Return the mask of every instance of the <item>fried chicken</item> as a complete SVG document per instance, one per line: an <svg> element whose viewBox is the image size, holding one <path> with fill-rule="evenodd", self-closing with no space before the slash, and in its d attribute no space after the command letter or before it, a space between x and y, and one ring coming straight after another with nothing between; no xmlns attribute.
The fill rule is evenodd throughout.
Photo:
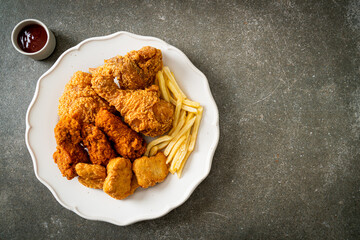
<svg viewBox="0 0 360 240"><path fill-rule="evenodd" d="M108 77L117 78L119 84L122 89L143 89L153 84L154 82L156 73L163 68L162 55L161 50L148 46L136 51L135 50L128 53L123 57L121 56L117 56L110 59L104 61L104 65L97 68L97 71L102 73L103 75L107 75ZM94 72L94 69L90 70Z"/></svg>
<svg viewBox="0 0 360 240"><path fill-rule="evenodd" d="M153 85L143 90L122 90L117 87L112 78L94 71L92 81L92 86L96 92L118 110L124 118L124 121L134 130L149 136L155 137L163 134L171 128L173 119L174 111L173 105L161 99L160 98L159 86Z"/></svg>
<svg viewBox="0 0 360 240"><path fill-rule="evenodd" d="M58 115L61 117L67 116L75 118L81 122L88 123L93 123L95 120L95 116L100 108L106 108L109 110L114 111L105 100L98 96L91 86L91 81L92 77L91 74L79 71L74 74L70 80L66 85L63 93L59 100Z"/></svg>
<svg viewBox="0 0 360 240"><path fill-rule="evenodd" d="M70 180L76 176L75 165L81 162L89 162L89 158L87 153L80 144L81 140L81 126L78 121L72 118L64 117L59 120L54 130L57 144L57 149L53 156L55 162L58 166L63 176Z"/></svg>
<svg viewBox="0 0 360 240"><path fill-rule="evenodd" d="M129 191L130 194L128 195L132 195L135 191L136 189L140 187L140 186L137 181L136 177L133 173L131 183L130 193Z"/></svg>
<svg viewBox="0 0 360 240"><path fill-rule="evenodd" d="M94 164L78 163L75 167L76 173L79 175L78 180L81 184L89 188L102 189L106 176L106 170L104 166Z"/></svg>
<svg viewBox="0 0 360 240"><path fill-rule="evenodd" d="M82 128L82 132L83 142L84 146L88 149L88 152L90 157L90 161L94 164L100 164L104 166L106 166L107 165L109 160L116 157L117 155L113 148L112 147L110 142L107 138L105 134L97 127L91 124L84 124Z"/></svg>
<svg viewBox="0 0 360 240"><path fill-rule="evenodd" d="M132 160L137 158L141 156L145 153L146 149L146 142L141 135L136 132L130 128L122 122L121 118L111 113L105 109L101 109L96 116L95 125L103 131L108 137L110 141L114 143L114 147L117 152L123 157L128 158Z"/></svg>
<svg viewBox="0 0 360 240"><path fill-rule="evenodd" d="M133 162L133 171L137 179L139 185L144 188L147 188L161 182L165 180L169 172L168 168L166 164L166 157L161 151L154 156L150 157L145 156L137 159Z"/></svg>
<svg viewBox="0 0 360 240"><path fill-rule="evenodd" d="M123 199L130 195L133 192L131 188L132 178L133 173L131 169L132 165L129 159L119 157L110 160L107 169L107 176L104 183L103 187L103 191L112 197L118 199Z"/></svg>

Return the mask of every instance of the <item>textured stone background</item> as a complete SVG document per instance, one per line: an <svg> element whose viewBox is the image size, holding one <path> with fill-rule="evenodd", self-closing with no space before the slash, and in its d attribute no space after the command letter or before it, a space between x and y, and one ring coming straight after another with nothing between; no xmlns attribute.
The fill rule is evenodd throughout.
<svg viewBox="0 0 360 240"><path fill-rule="evenodd" d="M283 0L261 1L18 1L2 0L0 6L1 39L2 50L0 56L0 154L0 239L240 239L357 239L360 234L360 153L359 149L360 123L360 83L359 74L360 0L306 1ZM45 186L36 179L31 159L24 142L26 110L33 96L37 80L65 50L90 37L107 35L121 30L158 37L181 49L207 77L220 113L220 141L214 157L211 173L183 205L159 219L137 223L126 227L119 227L108 223L85 220L60 205ZM34 61L17 53L11 45L10 36L13 27L24 18L36 18L44 22L55 33L58 45L52 56L44 61Z"/></svg>

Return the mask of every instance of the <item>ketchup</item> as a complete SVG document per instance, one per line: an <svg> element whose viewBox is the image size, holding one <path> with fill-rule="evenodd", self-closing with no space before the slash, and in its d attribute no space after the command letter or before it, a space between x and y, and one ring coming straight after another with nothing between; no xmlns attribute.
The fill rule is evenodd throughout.
<svg viewBox="0 0 360 240"><path fill-rule="evenodd" d="M33 53L38 51L42 49L46 43L48 37L45 29L41 26L37 24L32 24L27 26L26 26L19 32L17 40L19 47L24 51L29 53Z"/></svg>

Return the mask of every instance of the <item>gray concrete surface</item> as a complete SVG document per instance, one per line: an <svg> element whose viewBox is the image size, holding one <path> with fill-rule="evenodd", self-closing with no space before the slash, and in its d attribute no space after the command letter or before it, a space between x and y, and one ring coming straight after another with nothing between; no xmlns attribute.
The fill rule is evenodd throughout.
<svg viewBox="0 0 360 240"><path fill-rule="evenodd" d="M359 73L360 1L306 1L284 0L259 1L14 1L4 0L0 5L1 40L0 69L0 143L0 239L360 239L360 154L359 147L360 125L360 84ZM31 159L24 142L26 111L34 93L37 80L65 50L90 37L107 35L121 30L158 37L181 49L207 77L213 94L219 108L221 136L210 174L183 205L159 219L141 222L125 227L119 227L108 223L86 220L61 206L46 187L35 178ZM52 56L44 61L34 61L17 53L11 45L10 34L16 23L25 18L36 18L46 23L56 36L58 44Z"/></svg>

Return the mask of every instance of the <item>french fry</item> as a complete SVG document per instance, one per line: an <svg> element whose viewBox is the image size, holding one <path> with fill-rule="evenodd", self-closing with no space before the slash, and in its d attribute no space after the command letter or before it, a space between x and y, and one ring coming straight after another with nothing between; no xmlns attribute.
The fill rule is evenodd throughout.
<svg viewBox="0 0 360 240"><path fill-rule="evenodd" d="M183 104L182 106L182 110L189 111L187 112L197 113L198 109L197 111L197 108L191 107Z"/></svg>
<svg viewBox="0 0 360 240"><path fill-rule="evenodd" d="M174 142L174 145L172 149L171 150L170 154L168 154L166 163L168 164L172 159L176 153L179 148L180 145L186 140L186 136L184 136L186 135L182 136Z"/></svg>
<svg viewBox="0 0 360 240"><path fill-rule="evenodd" d="M178 149L175 150L176 152L175 156L173 157L171 167L173 171L177 171L178 170L181 163L187 152L188 147L190 139L189 137L190 133L190 128L184 135L186 140L182 142ZM174 147L172 151L174 151Z"/></svg>
<svg viewBox="0 0 360 240"><path fill-rule="evenodd" d="M178 153L175 157L176 161L176 164L174 168L177 170L179 169L183 160L185 156L188 151L188 149L190 141L189 134L190 136L190 128L185 135L186 136L186 140L180 147L178 151Z"/></svg>
<svg viewBox="0 0 360 240"><path fill-rule="evenodd" d="M178 152L179 154L175 167L176 170L179 170L180 167L182 162L185 157L186 153L188 152L188 148L190 140L188 137L187 140L185 142L180 148Z"/></svg>
<svg viewBox="0 0 360 240"><path fill-rule="evenodd" d="M200 123L201 117L202 119L203 107L199 107L195 122L193 130L191 135L191 139L189 147L190 152L191 151L193 151L195 144L197 136Z"/></svg>
<svg viewBox="0 0 360 240"><path fill-rule="evenodd" d="M180 120L175 129L173 126L173 128L169 133L170 136L174 137L181 129L185 122L186 116L185 118L186 112L184 111L183 110L180 114Z"/></svg>
<svg viewBox="0 0 360 240"><path fill-rule="evenodd" d="M182 91L178 85L173 74L172 74L170 70L166 65L163 69L164 74L167 76L170 81L169 82L173 83L178 90L184 99L185 97L186 99L186 96Z"/></svg>
<svg viewBox="0 0 360 240"><path fill-rule="evenodd" d="M188 151L185 157L186 158L184 158L179 170L177 171L178 177L179 178L181 178L182 172L186 162L187 162L187 160L191 153L191 151Z"/></svg>
<svg viewBox="0 0 360 240"><path fill-rule="evenodd" d="M200 107L200 104L197 102L192 101L188 99L185 99L183 102L183 104L189 106L189 107L198 108Z"/></svg>
<svg viewBox="0 0 360 240"><path fill-rule="evenodd" d="M166 87L166 83L163 75L163 71L159 71L156 75L156 79L158 79L160 91L161 92L161 96L163 97L165 101L170 102L169 92L168 91Z"/></svg>
<svg viewBox="0 0 360 240"><path fill-rule="evenodd" d="M187 122L181 130L176 136L175 138L170 141L169 145L165 148L164 154L167 156L168 156L171 150L174 146L178 139L183 136L185 132L191 128L194 123L196 119L196 117L193 117L192 119Z"/></svg>
<svg viewBox="0 0 360 240"><path fill-rule="evenodd" d="M180 112L180 111L182 107L182 103L183 99L181 98L180 97L177 101L175 110L174 119L173 126L176 126L179 120Z"/></svg>
<svg viewBox="0 0 360 240"><path fill-rule="evenodd" d="M197 111L197 107L190 106L185 104L185 100L186 101L189 99L184 99L183 101L182 110L189 111L187 112L192 112L196 113ZM171 104L176 105L176 100L170 96L170 103L173 103Z"/></svg>
<svg viewBox="0 0 360 240"><path fill-rule="evenodd" d="M145 153L146 156L150 156L149 155L151 148L160 143L161 143L165 141L171 140L173 137L171 136L165 135L163 136L158 138L152 141L147 145L147 149Z"/></svg>
<svg viewBox="0 0 360 240"><path fill-rule="evenodd" d="M178 88L177 88L173 82L167 81L169 82L166 82L169 89L173 94L177 100L180 99L184 99L187 97L183 95L182 95Z"/></svg>
<svg viewBox="0 0 360 240"><path fill-rule="evenodd" d="M157 148L160 150L164 149L169 143L171 141L169 140L167 141L166 141L155 146L159 147Z"/></svg>
<svg viewBox="0 0 360 240"><path fill-rule="evenodd" d="M155 79L155 83L159 86L161 97L175 106L175 111L174 115L173 126L167 134L152 141L148 144L145 154L147 156L154 156L158 151L162 150L167 157L166 163L170 164L169 171L173 174L177 174L178 178L181 178L184 167L190 155L194 149L201 119L202 118L203 108L199 103L188 99L177 83L174 75L166 65L162 70L158 72Z"/></svg>
<svg viewBox="0 0 360 240"><path fill-rule="evenodd" d="M185 122L189 122L191 118L192 119L194 117L194 113L188 113L186 117L186 118Z"/></svg>
<svg viewBox="0 0 360 240"><path fill-rule="evenodd" d="M156 146L154 146L151 150L149 155L150 157L155 155L158 151L158 147Z"/></svg>
<svg viewBox="0 0 360 240"><path fill-rule="evenodd" d="M177 151L172 161L171 160L171 164L169 170L173 175L177 170L176 167L176 164L178 160L180 153L180 151Z"/></svg>

